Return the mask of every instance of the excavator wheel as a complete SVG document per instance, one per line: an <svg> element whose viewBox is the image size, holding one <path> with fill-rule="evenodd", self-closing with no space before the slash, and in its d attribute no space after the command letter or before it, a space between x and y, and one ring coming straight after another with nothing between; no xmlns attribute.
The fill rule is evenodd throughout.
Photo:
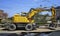
<svg viewBox="0 0 60 36"><path fill-rule="evenodd" d="M14 24L9 24L8 26L8 30L12 30L10 31L16 30L16 25Z"/></svg>
<svg viewBox="0 0 60 36"><path fill-rule="evenodd" d="M27 24L25 28L27 31L31 31L33 28L34 27L30 24Z"/></svg>

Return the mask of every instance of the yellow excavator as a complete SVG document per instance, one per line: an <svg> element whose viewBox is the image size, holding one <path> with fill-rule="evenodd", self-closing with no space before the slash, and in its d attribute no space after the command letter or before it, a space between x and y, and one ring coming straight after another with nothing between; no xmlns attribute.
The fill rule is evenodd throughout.
<svg viewBox="0 0 60 36"><path fill-rule="evenodd" d="M27 30L29 31L33 29L36 29L37 25L34 21L35 21L33 17L38 13L44 11L50 11L51 10L52 14L52 19L56 20L55 19L55 14L56 16L55 11L54 7L53 7L50 9L37 8L33 9L35 8L30 8L32 9L28 12L30 13L28 13L24 16L22 16L19 14L15 14L12 18L12 22L8 23L6 23L5 28L9 30L16 30L16 29L21 27L22 28L23 27Z"/></svg>

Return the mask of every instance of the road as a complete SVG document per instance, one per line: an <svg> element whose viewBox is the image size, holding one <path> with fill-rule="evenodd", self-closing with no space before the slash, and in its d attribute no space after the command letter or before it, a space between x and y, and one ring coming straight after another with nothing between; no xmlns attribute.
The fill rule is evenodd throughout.
<svg viewBox="0 0 60 36"><path fill-rule="evenodd" d="M22 30L17 30L13 31L3 30L1 30L5 28L0 28L0 33L16 33L27 32L49 32L56 31L56 30L44 29L40 28L42 29L36 28L38 29L30 31Z"/></svg>

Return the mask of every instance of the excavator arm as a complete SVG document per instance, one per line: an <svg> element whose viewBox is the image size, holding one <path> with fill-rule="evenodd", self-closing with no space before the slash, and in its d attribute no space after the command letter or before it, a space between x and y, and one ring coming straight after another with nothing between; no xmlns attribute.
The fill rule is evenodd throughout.
<svg viewBox="0 0 60 36"><path fill-rule="evenodd" d="M56 21L56 10L53 6L51 9L52 15L52 21Z"/></svg>
<svg viewBox="0 0 60 36"><path fill-rule="evenodd" d="M51 21L55 21L56 15L56 11L54 7L50 8L52 9L49 9L37 8L36 9L32 8L31 9L28 14L27 17L27 18L31 18L30 19L36 14L43 11L51 11L52 13L52 17L50 18L54 20Z"/></svg>

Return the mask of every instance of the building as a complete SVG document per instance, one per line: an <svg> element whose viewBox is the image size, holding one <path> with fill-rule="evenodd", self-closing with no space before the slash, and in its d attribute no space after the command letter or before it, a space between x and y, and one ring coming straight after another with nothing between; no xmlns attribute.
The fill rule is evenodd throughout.
<svg viewBox="0 0 60 36"><path fill-rule="evenodd" d="M55 8L56 10L56 19L60 19L60 6L59 6Z"/></svg>
<svg viewBox="0 0 60 36"><path fill-rule="evenodd" d="M8 14L6 12L5 14L3 10L0 10L0 19L7 18Z"/></svg>

